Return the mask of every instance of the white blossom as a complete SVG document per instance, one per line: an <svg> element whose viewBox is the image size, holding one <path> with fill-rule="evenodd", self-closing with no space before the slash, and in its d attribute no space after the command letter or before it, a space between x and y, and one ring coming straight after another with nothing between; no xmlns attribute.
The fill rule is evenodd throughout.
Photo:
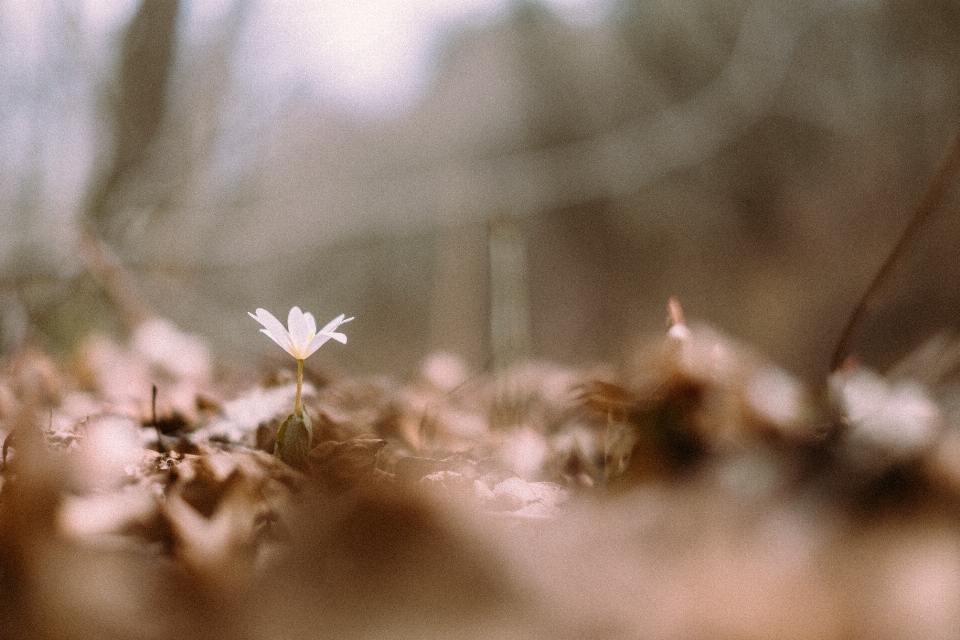
<svg viewBox="0 0 960 640"><path fill-rule="evenodd" d="M328 340L333 339L344 344L348 341L345 334L335 331L339 326L354 319L341 314L317 332L315 317L310 313L305 313L298 307L293 307L288 314L287 328L270 313L264 309L258 308L255 313L247 313L265 327L260 330L296 359L303 360L312 354Z"/></svg>

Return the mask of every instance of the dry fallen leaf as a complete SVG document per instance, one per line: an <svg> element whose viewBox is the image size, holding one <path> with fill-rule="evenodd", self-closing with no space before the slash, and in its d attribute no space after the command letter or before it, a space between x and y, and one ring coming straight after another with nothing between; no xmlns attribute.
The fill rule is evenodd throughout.
<svg viewBox="0 0 960 640"><path fill-rule="evenodd" d="M351 489L362 483L371 483L377 477L375 473L378 453L388 443L382 439L357 437L343 442L330 441L322 442L311 450L308 455L309 474L328 491L339 492Z"/></svg>
<svg viewBox="0 0 960 640"><path fill-rule="evenodd" d="M950 379L951 360L928 345L920 361L939 363L931 380L915 379L916 360L891 377L860 368L838 372L830 405L820 407L793 377L739 343L703 326L675 326L625 366L577 370L531 362L494 375L473 373L451 356L430 357L414 379L316 377L303 396L317 434L302 473L270 455L277 430L293 403L293 384L201 388L193 374L146 348L92 341L78 359L83 373L75 379L38 354L0 376L0 425L8 437L0 496L0 633L19 638L381 637L385 638L730 637L773 638L950 637L960 608L960 523L952 507L960 493L960 397ZM147 406L153 381L161 380L156 421ZM180 399L164 395L179 379L190 392ZM175 413L189 401L191 413Z"/></svg>

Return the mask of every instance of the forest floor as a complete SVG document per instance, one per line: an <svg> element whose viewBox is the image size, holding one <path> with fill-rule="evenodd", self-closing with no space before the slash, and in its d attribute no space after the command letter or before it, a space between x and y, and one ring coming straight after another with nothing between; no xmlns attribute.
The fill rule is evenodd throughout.
<svg viewBox="0 0 960 640"><path fill-rule="evenodd" d="M293 406L296 385L291 371L281 369L263 380L214 364L203 341L157 318L142 324L126 342L91 336L71 362L58 362L30 348L5 361L0 382L0 429L5 437L0 510L0 636L14 638L318 638L951 638L960 627L960 411L955 377L960 349L948 338L936 338L883 376L851 361L812 390L749 348L708 327L678 323L620 364L579 369L526 361L495 374L472 372L453 354L433 354L413 379L337 377L308 367L303 400L315 429L308 461L296 470L272 456L278 428Z"/></svg>

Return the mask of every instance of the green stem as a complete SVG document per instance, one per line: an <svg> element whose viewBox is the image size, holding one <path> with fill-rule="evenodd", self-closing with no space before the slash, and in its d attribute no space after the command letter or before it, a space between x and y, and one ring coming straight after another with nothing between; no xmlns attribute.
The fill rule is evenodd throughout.
<svg viewBox="0 0 960 640"><path fill-rule="evenodd" d="M301 398L303 375L304 359L298 359L297 384L295 403L295 409L294 413L298 415L302 413Z"/></svg>

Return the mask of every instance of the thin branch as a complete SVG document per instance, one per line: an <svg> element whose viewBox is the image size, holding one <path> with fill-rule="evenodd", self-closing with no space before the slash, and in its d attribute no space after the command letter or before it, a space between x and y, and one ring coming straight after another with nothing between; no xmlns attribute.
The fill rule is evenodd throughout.
<svg viewBox="0 0 960 640"><path fill-rule="evenodd" d="M960 127L955 138L931 183L898 240L882 264L851 314L836 344L830 364L830 372L836 371L848 355L850 343L885 284L889 281L894 268L908 251L923 229L941 207L960 169Z"/></svg>
<svg viewBox="0 0 960 640"><path fill-rule="evenodd" d="M118 310L121 320L128 328L132 328L154 315L152 307L140 293L135 281L120 261L100 239L94 230L88 224L81 224L80 232L78 236L78 252L85 269L112 300Z"/></svg>

